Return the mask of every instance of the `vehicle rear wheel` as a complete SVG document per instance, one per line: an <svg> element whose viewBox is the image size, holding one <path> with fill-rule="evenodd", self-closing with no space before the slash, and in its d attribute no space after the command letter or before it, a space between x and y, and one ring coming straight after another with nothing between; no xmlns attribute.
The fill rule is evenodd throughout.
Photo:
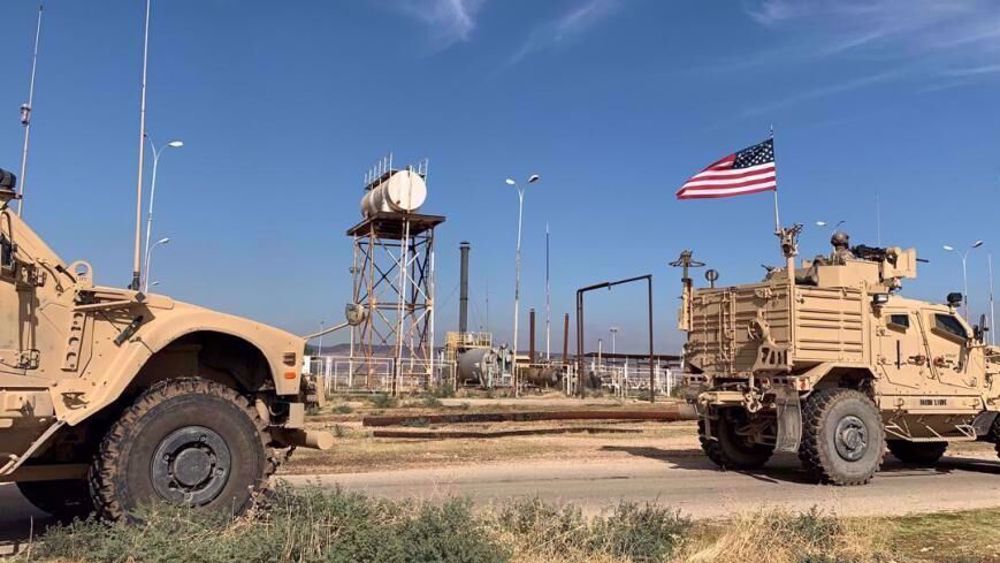
<svg viewBox="0 0 1000 563"><path fill-rule="evenodd" d="M718 419L713 421L712 428L712 438L705 433L705 419L699 420L699 439L702 449L711 460L723 469L755 469L764 465L769 459L774 451L772 446L750 442L748 438L737 434L738 423L721 412Z"/></svg>
<svg viewBox="0 0 1000 563"><path fill-rule="evenodd" d="M843 486L861 485L869 482L882 463L885 447L884 430L880 414L870 398L857 390L836 388L819 390L810 395L803 405L803 426L799 457L806 471L819 482Z"/></svg>
<svg viewBox="0 0 1000 563"><path fill-rule="evenodd" d="M230 388L218 383L197 378L182 378L158 383L142 394L122 415L105 437L90 469L89 476L91 491L95 504L103 517L113 520L135 518L135 510L145 504L162 501L236 513L242 512L250 503L254 493L264 485L269 467L263 421L249 400Z"/></svg>
<svg viewBox="0 0 1000 563"><path fill-rule="evenodd" d="M76 480L32 481L17 482L17 486L22 495L34 506L50 514L60 521L69 522L76 518L83 519L92 513L94 509L90 494L88 482L81 479Z"/></svg>
<svg viewBox="0 0 1000 563"><path fill-rule="evenodd" d="M948 446L947 442L913 442L902 440L889 440L887 444L889 451L900 461L906 464L924 466L929 466L935 464L944 454Z"/></svg>

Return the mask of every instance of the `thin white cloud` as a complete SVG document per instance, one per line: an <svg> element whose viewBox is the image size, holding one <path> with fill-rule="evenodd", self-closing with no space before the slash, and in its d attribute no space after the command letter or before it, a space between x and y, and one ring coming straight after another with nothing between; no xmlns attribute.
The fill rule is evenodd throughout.
<svg viewBox="0 0 1000 563"><path fill-rule="evenodd" d="M620 6L620 0L588 0L554 19L535 27L518 51L514 53L509 62L515 64L529 55L567 42L580 36L596 26L618 10Z"/></svg>
<svg viewBox="0 0 1000 563"><path fill-rule="evenodd" d="M909 69L901 67L847 81L840 82L802 92L764 104L758 105L743 112L744 117L751 117L770 113L779 108L814 99L822 98L836 94L840 94L886 82L908 75Z"/></svg>
<svg viewBox="0 0 1000 563"><path fill-rule="evenodd" d="M890 71L904 64L911 69L909 74L918 75L930 85L941 80L951 85L966 84L995 76L998 72L990 70L1000 63L1000 1L988 0L745 0L744 5L747 16L770 32L777 46L755 54L741 56L743 67L778 67L813 63L822 59L861 62L871 71L881 65L890 70L877 74L899 78L903 75ZM739 68L733 61L717 66L721 71ZM971 79L958 83L953 80L959 76ZM854 81L866 85L866 76Z"/></svg>
<svg viewBox="0 0 1000 563"><path fill-rule="evenodd" d="M413 18L427 27L433 47L438 50L445 49L457 43L469 41L477 25L477 18L486 0L391 0L388 5Z"/></svg>

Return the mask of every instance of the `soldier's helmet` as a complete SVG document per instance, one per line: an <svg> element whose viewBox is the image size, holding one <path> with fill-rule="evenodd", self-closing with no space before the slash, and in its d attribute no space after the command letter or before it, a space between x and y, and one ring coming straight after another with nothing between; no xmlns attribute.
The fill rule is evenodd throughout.
<svg viewBox="0 0 1000 563"><path fill-rule="evenodd" d="M837 231L832 235L831 240L831 245L838 248L843 247L849 246L849 235L842 231Z"/></svg>

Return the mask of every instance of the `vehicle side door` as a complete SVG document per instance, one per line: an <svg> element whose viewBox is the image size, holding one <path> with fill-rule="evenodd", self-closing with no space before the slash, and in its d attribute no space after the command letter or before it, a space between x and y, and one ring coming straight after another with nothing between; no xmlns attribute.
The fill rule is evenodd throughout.
<svg viewBox="0 0 1000 563"><path fill-rule="evenodd" d="M917 314L911 311L886 309L881 317L885 325L880 332L880 365L883 375L880 392L886 394L918 394L928 386L931 376Z"/></svg>
<svg viewBox="0 0 1000 563"><path fill-rule="evenodd" d="M24 305L18 287L17 277L18 273L14 255L15 251L10 230L10 222L6 220L6 211L0 214L0 374L15 375L25 375L26 366L22 359L22 352L25 348L24 336L26 327L23 313Z"/></svg>
<svg viewBox="0 0 1000 563"><path fill-rule="evenodd" d="M931 310L924 310L922 316L928 349L927 354L931 367L945 391L966 394L977 386L978 380L974 371L970 367L970 346L972 334L967 324L954 313Z"/></svg>

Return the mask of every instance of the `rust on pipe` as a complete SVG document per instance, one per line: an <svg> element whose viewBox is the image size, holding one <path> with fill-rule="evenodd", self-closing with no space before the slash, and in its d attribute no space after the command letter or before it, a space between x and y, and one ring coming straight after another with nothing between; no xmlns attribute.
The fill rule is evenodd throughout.
<svg viewBox="0 0 1000 563"><path fill-rule="evenodd" d="M574 433L611 433L615 434L636 433L641 433L643 430L635 429L592 427L567 427L561 428L523 429L492 431L445 431L423 430L374 430L372 436L378 438L445 439L482 438L496 438L518 436L543 435Z"/></svg>
<svg viewBox="0 0 1000 563"><path fill-rule="evenodd" d="M544 421L549 420L632 420L665 421L696 420L698 416L691 405L679 404L667 405L662 408L645 410L577 410L480 413L366 417L361 421L364 427L379 427L418 423L436 424L459 423Z"/></svg>

